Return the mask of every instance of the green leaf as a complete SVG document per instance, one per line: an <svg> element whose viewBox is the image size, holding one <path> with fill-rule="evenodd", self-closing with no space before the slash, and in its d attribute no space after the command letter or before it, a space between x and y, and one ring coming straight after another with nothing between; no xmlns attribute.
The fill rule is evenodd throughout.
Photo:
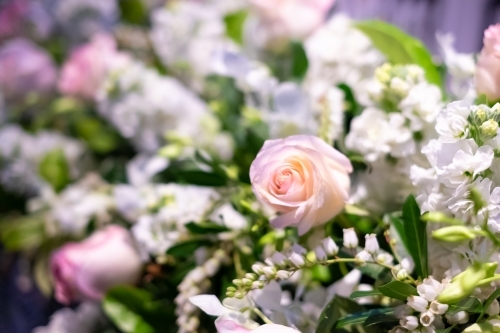
<svg viewBox="0 0 500 333"><path fill-rule="evenodd" d="M491 304L499 297L500 297L500 288L497 288L487 299L484 303L481 313L477 321L480 321L485 314Z"/></svg>
<svg viewBox="0 0 500 333"><path fill-rule="evenodd" d="M195 250L202 246L212 245L211 244L213 243L207 240L192 239L184 242L182 242L169 248L166 253L173 256L184 256L193 254Z"/></svg>
<svg viewBox="0 0 500 333"><path fill-rule="evenodd" d="M363 325L365 327L369 327L377 324L384 323L398 323L399 321L400 320L393 316L386 313L378 313L368 317L364 322Z"/></svg>
<svg viewBox="0 0 500 333"><path fill-rule="evenodd" d="M376 290L371 290L369 291L356 291L352 293L349 297L350 299L354 299L364 297L379 296L383 294L380 291Z"/></svg>
<svg viewBox="0 0 500 333"><path fill-rule="evenodd" d="M415 264L415 268L418 275L423 278L428 278L428 253L427 242L426 223L421 220L419 207L414 197L411 194L406 200L403 206L403 212L404 228L406 239L406 244Z"/></svg>
<svg viewBox="0 0 500 333"><path fill-rule="evenodd" d="M114 131L109 128L107 128L98 120L94 118L87 117L79 120L76 125L76 130L79 136L87 142L91 149L98 153L107 153L113 150L117 147L118 143L118 137Z"/></svg>
<svg viewBox="0 0 500 333"><path fill-rule="evenodd" d="M327 305L322 312L318 321L318 325L315 332L318 333L328 333L332 331L336 324L339 319L344 315L355 312L360 312L364 310L364 308L358 304L348 299L339 296L335 296Z"/></svg>
<svg viewBox="0 0 500 333"><path fill-rule="evenodd" d="M379 287L378 290L385 296L397 299L406 301L407 297L411 296L418 295L417 289L409 284L400 281L394 280L387 284Z"/></svg>
<svg viewBox="0 0 500 333"><path fill-rule="evenodd" d="M103 308L105 313L118 328L125 333L155 333L154 328L146 322L141 312L143 307L152 302L152 296L146 291L131 287L120 286L112 289L107 293L103 301Z"/></svg>
<svg viewBox="0 0 500 333"><path fill-rule="evenodd" d="M2 223L0 227L0 234L3 245L6 250L12 251L29 250L38 247L46 239L45 225L43 219L32 216L25 216L18 219Z"/></svg>
<svg viewBox="0 0 500 333"><path fill-rule="evenodd" d="M426 48L423 43L399 29L393 25L377 20L369 20L356 23L355 26L369 38L377 49L385 55L389 62L396 64L416 64L420 66L424 69L426 77L428 81L441 87L441 77L437 68L432 61L432 55Z"/></svg>
<svg viewBox="0 0 500 333"><path fill-rule="evenodd" d="M350 314L342 318L337 321L335 327L337 328L341 328L348 325L358 324L362 324L371 317L377 315L392 313L394 308L382 308L380 309L374 309ZM371 323L372 326L377 323ZM390 317L394 320L396 318ZM389 317L391 316L386 316Z"/></svg>
<svg viewBox="0 0 500 333"><path fill-rule="evenodd" d="M205 172L200 170L185 170L177 172L178 181L182 182L202 186L225 186L227 182L227 178L221 175L214 173Z"/></svg>
<svg viewBox="0 0 500 333"><path fill-rule="evenodd" d="M185 226L191 233L196 234L205 235L203 234L217 233L226 232L230 230L230 229L225 226L210 222L206 222L198 223L191 222L185 225Z"/></svg>
<svg viewBox="0 0 500 333"><path fill-rule="evenodd" d="M309 65L308 59L302 43L298 42L291 42L292 62L292 77L299 80L302 80L306 73Z"/></svg>
<svg viewBox="0 0 500 333"><path fill-rule="evenodd" d="M462 333L498 333L498 328L496 328L491 324L487 322L486 323L482 323L478 324L478 323L472 325L466 328Z"/></svg>
<svg viewBox="0 0 500 333"><path fill-rule="evenodd" d="M128 23L133 24L141 24L145 19L147 13L143 3L141 0L120 0L119 2L122 20Z"/></svg>
<svg viewBox="0 0 500 333"><path fill-rule="evenodd" d="M70 181L70 175L69 166L64 153L62 149L56 149L47 153L42 159L39 165L39 170L40 176L52 186L56 192L61 191Z"/></svg>
<svg viewBox="0 0 500 333"><path fill-rule="evenodd" d="M243 11L239 11L229 14L224 17L224 21L226 29L226 33L228 37L238 44L243 45L244 29L244 23L248 15L247 11Z"/></svg>
<svg viewBox="0 0 500 333"><path fill-rule="evenodd" d="M483 307L479 299L478 299L474 297L467 297L459 302L458 304L453 305L449 305L449 310L448 308L447 314L451 315L452 316L461 311L465 311L469 313L479 313L483 311Z"/></svg>

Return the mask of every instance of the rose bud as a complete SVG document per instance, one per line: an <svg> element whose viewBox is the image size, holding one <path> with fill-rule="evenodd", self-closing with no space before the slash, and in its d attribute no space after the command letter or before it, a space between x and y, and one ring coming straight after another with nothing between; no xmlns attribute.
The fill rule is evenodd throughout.
<svg viewBox="0 0 500 333"><path fill-rule="evenodd" d="M64 304L69 304L73 301L82 300L100 300L108 290L118 285L136 283L141 275L142 265L140 256L135 247L128 231L122 227L114 225L98 231L82 242L66 244L55 252L51 258L51 269L55 282L55 299Z"/></svg>
<svg viewBox="0 0 500 333"><path fill-rule="evenodd" d="M274 227L281 228L288 226L296 226L300 235L306 233L311 227L325 223L339 213L344 207L348 199L350 184L349 174L352 170L352 165L347 157L317 137L305 135L296 135L285 139L267 140L250 167L250 177L254 193L260 201L283 213L270 222Z"/></svg>
<svg viewBox="0 0 500 333"><path fill-rule="evenodd" d="M500 99L500 24L489 26L489 28L484 32L484 37L483 41L484 45L482 50L479 56L475 75L474 79L477 91L479 95L484 94L490 102L492 102Z"/></svg>

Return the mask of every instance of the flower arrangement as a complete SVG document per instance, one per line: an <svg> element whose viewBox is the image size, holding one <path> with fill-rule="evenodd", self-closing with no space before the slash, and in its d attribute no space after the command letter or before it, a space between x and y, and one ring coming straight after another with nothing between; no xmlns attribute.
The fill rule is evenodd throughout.
<svg viewBox="0 0 500 333"><path fill-rule="evenodd" d="M484 35L484 47L478 57L454 51L453 36L437 34L441 57L433 57L421 42L384 21L353 21L343 15L328 16L333 0L297 0L139 1L46 1L12 0L0 6L0 166L1 204L0 239L4 250L18 253L29 268L23 277L61 305L46 326L34 328L34 333L208 333L299 333L488 333L500 331L500 109L499 77L500 25L488 27Z"/></svg>

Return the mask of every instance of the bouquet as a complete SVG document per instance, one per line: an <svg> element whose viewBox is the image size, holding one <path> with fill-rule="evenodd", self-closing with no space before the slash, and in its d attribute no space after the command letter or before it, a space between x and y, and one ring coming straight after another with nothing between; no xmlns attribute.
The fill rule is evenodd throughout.
<svg viewBox="0 0 500 333"><path fill-rule="evenodd" d="M420 41L383 21L354 21L340 14L327 15L335 0L192 0L160 2L151 0L51 1L11 0L0 6L0 186L1 204L0 241L5 251L18 253L26 268L22 277L60 305L46 326L35 327L33 333L209 333L386 333L500 333L500 103L500 25L489 27L484 34L484 47L479 55L456 53L451 35L437 34L440 56L433 57Z"/></svg>

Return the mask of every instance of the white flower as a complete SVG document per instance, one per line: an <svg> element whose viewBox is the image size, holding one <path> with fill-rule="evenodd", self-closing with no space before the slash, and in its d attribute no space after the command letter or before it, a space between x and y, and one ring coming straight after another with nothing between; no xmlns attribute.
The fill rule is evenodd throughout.
<svg viewBox="0 0 500 333"><path fill-rule="evenodd" d="M324 248L320 245L316 247L315 250L316 259L319 261L323 261L327 260L328 257L324 249Z"/></svg>
<svg viewBox="0 0 500 333"><path fill-rule="evenodd" d="M329 237L322 240L322 244L325 251L328 255L332 256L337 254L339 249L338 248L338 247L331 237Z"/></svg>
<svg viewBox="0 0 500 333"><path fill-rule="evenodd" d="M499 314L500 310L500 306L499 302L495 299L490 305L487 309L487 312L489 316L495 316Z"/></svg>
<svg viewBox="0 0 500 333"><path fill-rule="evenodd" d="M430 310L431 311L436 314L443 314L447 311L449 306L446 304L442 304L436 301L432 301L429 308Z"/></svg>
<svg viewBox="0 0 500 333"><path fill-rule="evenodd" d="M422 312L426 311L427 308L429 303L428 302L425 298L418 296L409 296L407 300L407 304L411 307L418 312Z"/></svg>
<svg viewBox="0 0 500 333"><path fill-rule="evenodd" d="M368 253L372 254L376 253L379 249L379 245L376 236L376 234L369 234L365 235L365 249Z"/></svg>
<svg viewBox="0 0 500 333"><path fill-rule="evenodd" d="M105 330L107 326L107 321L105 316L102 311L99 303L87 302L81 303L75 310L66 307L57 311L51 316L49 324L44 327L38 327L33 330L33 333L64 333L68 332L77 333L85 333Z"/></svg>
<svg viewBox="0 0 500 333"><path fill-rule="evenodd" d="M436 117L440 110L441 106L441 100L442 98L440 89L436 86L424 82L418 84L411 89L405 99L403 99L399 105L404 116L410 120L410 127L412 131L422 131L427 124L431 124L435 121Z"/></svg>
<svg viewBox="0 0 500 333"><path fill-rule="evenodd" d="M301 255L297 253L292 253L289 258L290 262L295 266L298 268L300 268L304 266L305 264L305 258Z"/></svg>
<svg viewBox="0 0 500 333"><path fill-rule="evenodd" d="M468 322L469 318L469 316L467 312L465 311L459 311L452 316L448 315L445 315L447 320L452 324L464 324Z"/></svg>
<svg viewBox="0 0 500 333"><path fill-rule="evenodd" d="M350 229L343 229L343 236L344 234L343 241L343 245L347 248L356 248L358 245L358 239L355 230L352 228L348 228Z"/></svg>
<svg viewBox="0 0 500 333"><path fill-rule="evenodd" d="M420 314L420 322L423 326L428 327L434 322L435 316L433 312L429 311L426 311Z"/></svg>
<svg viewBox="0 0 500 333"><path fill-rule="evenodd" d="M436 124L436 130L439 135L440 134L442 142L453 142L468 135L468 123L467 119L470 113L470 104L464 101L457 101L449 104L438 114Z"/></svg>
<svg viewBox="0 0 500 333"><path fill-rule="evenodd" d="M413 316L406 316L400 320L400 325L405 328L409 330L413 330L417 328L419 325L419 321L417 317Z"/></svg>
<svg viewBox="0 0 500 333"><path fill-rule="evenodd" d="M371 254L365 250L363 250L356 254L355 258L360 261L362 262L373 261L373 258Z"/></svg>

